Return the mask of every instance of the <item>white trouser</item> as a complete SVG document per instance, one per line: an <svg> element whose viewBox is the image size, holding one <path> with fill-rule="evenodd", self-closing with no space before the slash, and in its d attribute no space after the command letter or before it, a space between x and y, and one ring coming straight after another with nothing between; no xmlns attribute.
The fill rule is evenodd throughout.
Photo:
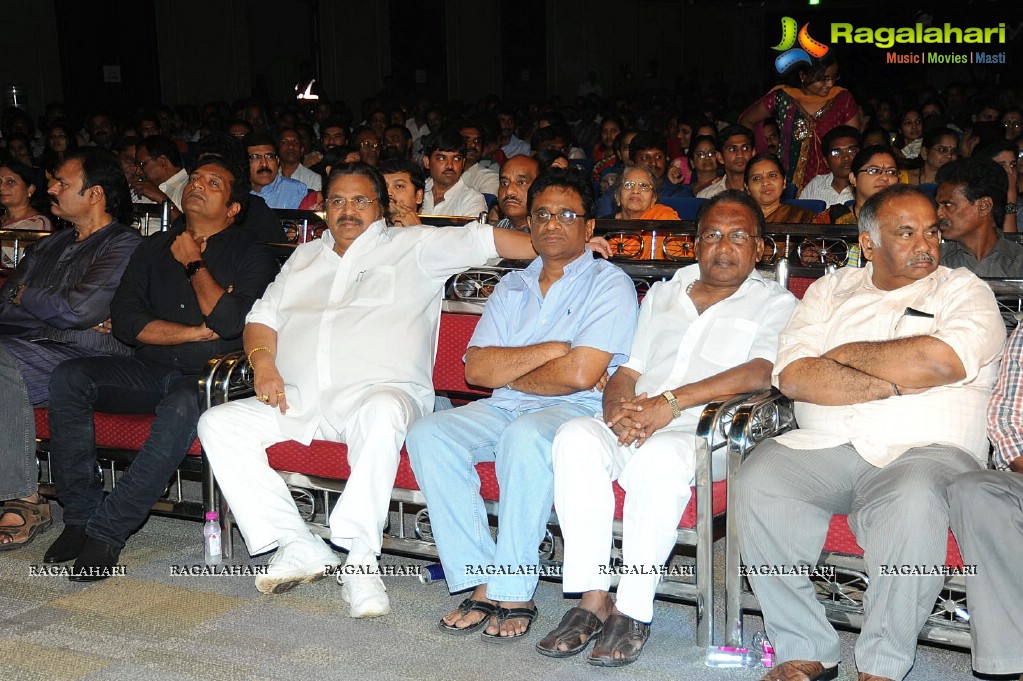
<svg viewBox="0 0 1023 681"><path fill-rule="evenodd" d="M268 466L266 447L288 439L281 431L270 407L252 398L213 407L200 418L198 433L218 482L252 556L270 550L293 537L309 537L310 533L300 516L294 501L282 478ZM370 391L339 432L322 420L313 438L347 443L351 473L342 496L330 515L331 542L350 551L358 539L358 547L380 554L382 533L386 521L401 449L407 430L422 413L419 404L406 393L394 388L382 387Z"/></svg>
<svg viewBox="0 0 1023 681"><path fill-rule="evenodd" d="M626 492L623 514L623 563L626 568L644 568L650 573L667 560L676 542L678 524L691 496L691 488L694 478L694 434L684 430L664 430L656 432L641 447L617 445L617 436L598 418L575 418L561 427L553 443L553 464L555 476L555 507L565 543L562 589L568 594L596 590L609 591L611 576L600 566L607 566L612 542L614 499L611 482L616 480ZM621 576L616 606L622 613L642 622L651 622L658 574L630 574Z"/></svg>

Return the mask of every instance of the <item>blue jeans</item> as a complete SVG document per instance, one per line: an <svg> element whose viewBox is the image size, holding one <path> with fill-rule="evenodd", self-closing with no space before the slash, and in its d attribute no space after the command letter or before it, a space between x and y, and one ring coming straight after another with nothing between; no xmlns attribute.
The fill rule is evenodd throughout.
<svg viewBox="0 0 1023 681"><path fill-rule="evenodd" d="M482 401L427 416L414 424L405 441L415 475L429 507L430 521L450 592L456 592L487 583L487 597L496 601L530 601L537 585L538 550L553 506L553 474L551 448L555 433L562 424L576 416L593 416L595 407L568 404L527 412L515 412L491 406ZM483 462L494 462L500 490L499 531L496 544L492 537L483 501L479 493L480 481L474 465ZM489 566L526 574L478 574Z"/></svg>
<svg viewBox="0 0 1023 681"><path fill-rule="evenodd" d="M167 367L151 365L130 357L97 357L67 361L58 366L51 376L49 414L51 437L51 464L58 497L64 508L64 520L66 525L85 525L87 534L118 548L123 547L127 539L145 520L194 440L200 411L197 378ZM102 485L96 474L96 455L93 411L113 413L156 413L149 437L111 493L104 500Z"/></svg>

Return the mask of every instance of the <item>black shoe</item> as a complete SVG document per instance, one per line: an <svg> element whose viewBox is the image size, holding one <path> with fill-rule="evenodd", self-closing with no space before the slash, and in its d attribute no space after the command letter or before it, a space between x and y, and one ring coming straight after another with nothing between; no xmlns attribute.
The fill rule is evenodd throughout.
<svg viewBox="0 0 1023 681"><path fill-rule="evenodd" d="M62 532L46 551L43 559L46 564L61 563L76 559L81 551L86 539L86 529L84 525L65 525Z"/></svg>
<svg viewBox="0 0 1023 681"><path fill-rule="evenodd" d="M87 537L69 576L69 581L82 582L87 582L103 580L118 573L116 567L121 549L114 547L103 541L93 537Z"/></svg>

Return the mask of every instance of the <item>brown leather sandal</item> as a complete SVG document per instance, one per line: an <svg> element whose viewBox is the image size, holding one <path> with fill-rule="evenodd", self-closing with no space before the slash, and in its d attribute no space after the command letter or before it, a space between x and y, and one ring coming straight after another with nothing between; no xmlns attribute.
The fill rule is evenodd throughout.
<svg viewBox="0 0 1023 681"><path fill-rule="evenodd" d="M588 658L589 663L597 666L612 667L624 666L635 662L639 657L650 633L650 624L641 622L616 611L605 620L603 630ZM623 656L618 658L614 657L614 652L620 652Z"/></svg>
<svg viewBox="0 0 1023 681"><path fill-rule="evenodd" d="M0 526L0 535L7 537L9 541L0 542L0 551L14 550L29 544L36 536L44 531L52 524L52 519L48 500L42 498L37 502L30 502L19 499L6 501L0 510L0 514L11 513L19 516L22 520L22 524L14 526Z"/></svg>
<svg viewBox="0 0 1023 681"><path fill-rule="evenodd" d="M575 655L583 651L589 644L602 631L603 623L594 613L580 607L574 607L566 612L558 626L536 644L536 649L540 654L554 658L563 658ZM558 647L561 642L570 645L568 649L562 650Z"/></svg>

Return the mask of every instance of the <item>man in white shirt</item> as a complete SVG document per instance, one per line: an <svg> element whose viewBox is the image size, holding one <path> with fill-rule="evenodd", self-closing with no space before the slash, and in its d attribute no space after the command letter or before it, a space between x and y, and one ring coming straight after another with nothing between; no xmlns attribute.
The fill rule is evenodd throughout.
<svg viewBox="0 0 1023 681"><path fill-rule="evenodd" d="M280 171L283 176L302 182L309 191L319 192L322 187L322 180L320 174L302 165L306 150L297 131L292 128L281 128L277 135L277 151L280 162Z"/></svg>
<svg viewBox="0 0 1023 681"><path fill-rule="evenodd" d="M870 263L863 269L843 268L811 285L781 337L774 373L776 385L794 401L799 428L762 443L738 472L736 509L743 561L750 567L816 565L833 514L847 514L850 528L863 548L870 585L864 597L865 613L854 657L860 680L902 679L913 665L918 633L932 609L943 582L943 576L888 576L886 569L944 564L949 522L948 484L963 473L981 468L988 455L984 410L997 376L1005 329L990 287L968 270L939 267L940 232L933 200L912 186L894 185L869 198L859 214L860 248ZM765 679L836 678L841 646L808 577L760 574L749 576L779 661Z"/></svg>
<svg viewBox="0 0 1023 681"><path fill-rule="evenodd" d="M725 174L706 187L697 194L697 198L708 199L726 190L732 189L742 191L746 188L744 178L746 166L753 154L754 144L753 134L751 130L741 125L735 124L727 127L720 132L718 136L719 144L718 161L724 168Z"/></svg>
<svg viewBox="0 0 1023 681"><path fill-rule="evenodd" d="M760 276L754 267L763 253L764 216L747 194L726 191L704 204L697 220L697 264L678 270L670 281L655 283L644 298L629 360L612 376L604 390L602 418L576 418L560 428L553 445L555 505L565 542L563 588L566 593L582 593L581 604L565 613L560 625L537 644L538 653L559 658L579 654L594 637L597 642L588 661L599 666L619 666L636 661L649 634L658 575L627 573L621 577L616 603L609 595L608 549L611 544L614 507L612 481L617 480L627 492L624 513L624 566L662 565L674 549L679 521L690 498L694 475L695 430L705 404L715 397L768 389L780 332L794 311L796 299L781 286ZM724 451L715 463L715 480L724 479Z"/></svg>
<svg viewBox="0 0 1023 681"><path fill-rule="evenodd" d="M465 140L466 145L465 166L461 180L469 187L481 193L497 196L499 180L497 168L485 166L482 161L483 149L490 140L490 132L481 121L467 121L459 127L459 132ZM493 163L491 160L485 163Z"/></svg>
<svg viewBox="0 0 1023 681"><path fill-rule="evenodd" d="M427 180L421 214L429 215L474 216L487 210L486 201L480 192L467 186L462 179L465 164L466 148L465 140L456 127L445 127L436 133L427 137L424 145L423 164L429 176Z"/></svg>
<svg viewBox="0 0 1023 681"><path fill-rule="evenodd" d="M821 143L825 158L831 172L814 177L799 194L799 199L819 200L825 202L826 207L855 200L855 196L849 179L853 160L860 149L861 144L859 130L850 126L838 126L825 133Z"/></svg>
<svg viewBox="0 0 1023 681"><path fill-rule="evenodd" d="M532 152L529 142L516 137L516 117L514 111L508 107L499 107L495 112L500 128L499 142L501 150L505 155L509 159L517 155L529 156Z"/></svg>
<svg viewBox="0 0 1023 681"><path fill-rule="evenodd" d="M329 231L319 240L300 245L249 315L242 340L253 370L256 396L213 408L204 414L198 429L207 455L251 554L277 549L266 574L256 578L256 587L263 593L279 593L324 576L326 567L339 564L336 554L308 530L281 478L267 465L266 447L289 438L305 444L316 438L347 443L351 473L344 492L330 515L331 541L348 550L352 572L338 577L352 617L383 616L391 609L376 565L402 444L411 422L433 409L432 367L435 354L443 285L451 275L497 256L520 259L534 257L528 235L478 224L449 228L417 227L391 228L384 223L390 202L384 178L377 169L356 161L334 169L325 199Z"/></svg>
<svg viewBox="0 0 1023 681"><path fill-rule="evenodd" d="M173 141L161 135L153 135L138 141L136 148L136 161L142 172L136 179L136 183L133 189L140 195L153 202L160 203L170 199L172 206L172 220L181 214L181 200L183 191L188 179L188 173L184 170L180 153Z"/></svg>

